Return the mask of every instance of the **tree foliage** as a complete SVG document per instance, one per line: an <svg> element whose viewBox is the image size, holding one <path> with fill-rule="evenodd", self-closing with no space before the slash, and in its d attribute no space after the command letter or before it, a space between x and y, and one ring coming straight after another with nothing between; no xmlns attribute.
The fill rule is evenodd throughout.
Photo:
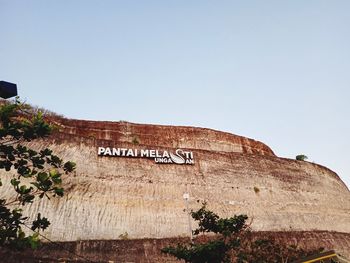
<svg viewBox="0 0 350 263"><path fill-rule="evenodd" d="M33 220L23 214L23 207L39 199L55 197L62 197L64 193L62 186L62 175L71 173L75 168L75 163L69 161L65 162L57 156L48 148L37 151L26 146L30 141L48 136L53 131L53 126L46 122L41 112L33 112L30 107L17 99L11 103L3 103L0 107L0 169L4 170L8 173L2 173L0 180L0 187L5 182L9 182L9 186L13 191L12 197L0 197L0 246L12 249L19 249L29 247L36 248L39 243L39 231L47 228L50 223L47 218L42 217L40 213ZM26 235L23 230L24 225L30 228L34 233L30 235Z"/></svg>
<svg viewBox="0 0 350 263"><path fill-rule="evenodd" d="M309 158L306 156L307 155L301 154L296 156L296 160L303 161L305 161Z"/></svg>
<svg viewBox="0 0 350 263"><path fill-rule="evenodd" d="M202 206L198 211L191 211L191 215L198 223L198 228L193 231L195 238L193 243L179 243L175 246L169 246L162 249L163 253L172 255L179 259L185 260L185 262L198 263L227 263L231 262L246 263L250 262L261 263L266 263L281 262L285 263L294 261L301 257L307 256L321 251L323 249L311 250L307 251L296 246L283 245L272 239L257 239L254 235L247 223L248 217L245 215L238 215L228 218L221 218L216 214L206 208L206 202Z"/></svg>

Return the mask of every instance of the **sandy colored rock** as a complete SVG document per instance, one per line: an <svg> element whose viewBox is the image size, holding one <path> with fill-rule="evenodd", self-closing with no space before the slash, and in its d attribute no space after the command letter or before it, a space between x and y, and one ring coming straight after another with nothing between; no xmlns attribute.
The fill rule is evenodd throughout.
<svg viewBox="0 0 350 263"><path fill-rule="evenodd" d="M337 174L326 168L316 164L277 157L269 147L260 142L247 138L213 130L200 128L133 124L125 122L100 122L59 119L64 129L45 140L28 143L32 147L38 149L49 147L58 155L66 160L74 160L77 164L77 171L72 175L64 178L64 186L66 193L63 198L37 202L26 209L27 214L34 215L39 211L50 219L51 225L45 234L49 239L60 241L92 240L97 239L114 240L127 233L129 238L163 238L188 236L188 222L183 195L187 191L190 195L189 206L193 209L199 208L201 201L207 201L209 208L224 217L242 213L247 214L252 220L252 229L258 231L331 231L350 234L350 192ZM97 156L98 146L141 149L146 148L173 151L178 148L187 149L194 153L195 165L156 164L152 159ZM2 189L3 195L8 196L10 192L5 183Z"/></svg>

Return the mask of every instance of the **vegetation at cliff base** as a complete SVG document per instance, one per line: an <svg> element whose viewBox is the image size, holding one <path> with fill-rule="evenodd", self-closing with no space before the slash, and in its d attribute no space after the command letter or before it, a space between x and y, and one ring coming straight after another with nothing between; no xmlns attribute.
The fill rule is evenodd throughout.
<svg viewBox="0 0 350 263"><path fill-rule="evenodd" d="M175 246L169 246L162 249L162 252L173 256L186 262L197 263L227 263L231 262L244 263L252 262L259 263L267 263L280 262L287 263L312 254L322 251L322 249L312 250L307 251L296 246L291 246L282 244L272 239L257 239L247 223L248 217L245 215L238 215L228 218L221 218L216 214L206 208L205 202L200 209L196 211L191 211L192 218L198 222L198 228L193 231L194 241L189 243L179 243Z"/></svg>
<svg viewBox="0 0 350 263"><path fill-rule="evenodd" d="M6 171L6 173L1 172L0 183L1 188L0 205L0 246L12 249L20 249L28 247L35 248L39 245L39 231L47 228L50 224L49 220L38 213L35 218L30 218L23 214L23 208L34 202L40 201L39 199L55 197L62 197L64 193L62 186L62 175L71 173L75 168L75 163L69 161L65 162L57 156L49 149L32 149L27 145L30 141L46 137L52 132L53 126L46 122L43 114L39 111L35 112L32 108L17 99L11 103L5 102L1 103L0 108L0 169ZM25 234L24 227L31 229L32 234Z"/></svg>

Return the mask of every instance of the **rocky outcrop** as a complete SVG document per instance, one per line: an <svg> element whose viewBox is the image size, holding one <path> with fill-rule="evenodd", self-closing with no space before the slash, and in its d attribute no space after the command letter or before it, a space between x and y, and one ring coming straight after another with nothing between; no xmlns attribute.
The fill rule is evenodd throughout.
<svg viewBox="0 0 350 263"><path fill-rule="evenodd" d="M132 124L125 122L100 122L59 119L62 130L46 140L31 142L30 146L38 149L49 147L58 155L67 160L77 161L77 169L74 175L64 178L66 193L64 197L58 200L45 200L39 203L35 203L25 211L33 215L40 211L48 217L52 224L44 235L55 241L93 240L97 239L114 240L127 233L129 238L163 238L188 236L188 221L183 193L190 193L189 207L193 209L199 207L201 201L207 201L209 208L223 216L244 213L252 219L252 228L256 231L328 231L350 233L350 192L337 175L325 167L312 163L276 157L270 148L261 142L227 133L201 128ZM100 156L96 155L98 146L140 149L148 148L171 151L180 148L192 151L194 155L194 165L156 164L153 159ZM3 188L5 196L9 189Z"/></svg>

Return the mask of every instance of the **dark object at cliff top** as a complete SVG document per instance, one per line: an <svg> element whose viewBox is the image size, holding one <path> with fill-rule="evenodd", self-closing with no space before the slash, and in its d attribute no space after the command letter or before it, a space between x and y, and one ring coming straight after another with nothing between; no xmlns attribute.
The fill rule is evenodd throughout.
<svg viewBox="0 0 350 263"><path fill-rule="evenodd" d="M16 84L4 81L0 81L0 97L6 99L16 96L17 96L17 86Z"/></svg>

